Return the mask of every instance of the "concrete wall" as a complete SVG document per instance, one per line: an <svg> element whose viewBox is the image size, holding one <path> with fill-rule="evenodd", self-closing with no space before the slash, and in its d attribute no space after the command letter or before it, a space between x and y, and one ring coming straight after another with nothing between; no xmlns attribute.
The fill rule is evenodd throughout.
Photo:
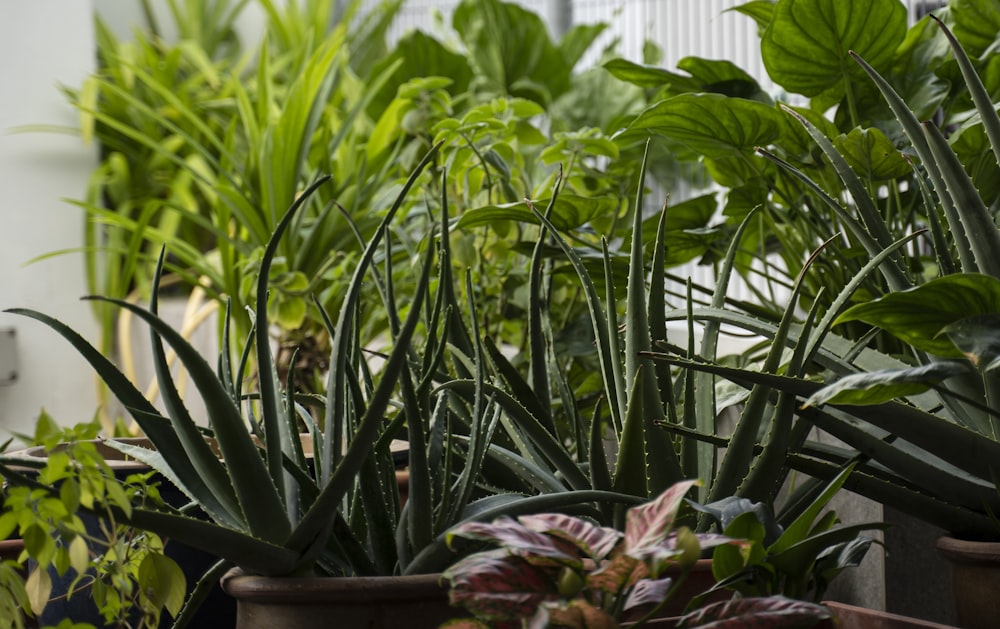
<svg viewBox="0 0 1000 629"><path fill-rule="evenodd" d="M75 114L58 89L59 84L77 86L94 67L94 49L90 1L80 0L7 0L0 3L0 127L0 308L31 307L58 317L95 341L96 327L88 305L78 299L86 291L81 254L69 254L26 265L33 258L57 250L81 246L82 212L60 199L81 196L96 161L96 150L72 135L45 133L11 133L18 126L40 124L75 125ZM41 407L64 423L91 420L96 406L96 385L89 369L70 345L41 324L8 314L0 314L0 328L14 328L17 356L15 382L0 387L0 439L6 439L10 432L30 430Z"/></svg>

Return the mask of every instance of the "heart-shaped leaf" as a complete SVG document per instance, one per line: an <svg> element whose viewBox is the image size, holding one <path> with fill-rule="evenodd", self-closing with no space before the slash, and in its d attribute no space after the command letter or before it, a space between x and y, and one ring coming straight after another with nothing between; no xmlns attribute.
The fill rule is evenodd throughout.
<svg viewBox="0 0 1000 629"><path fill-rule="evenodd" d="M953 376L967 373L971 370L967 364L957 361L941 361L906 369L892 370L883 370L849 375L818 391L806 400L803 407L818 406L828 403L838 404L865 405L878 404L898 398L923 393L931 385Z"/></svg>
<svg viewBox="0 0 1000 629"><path fill-rule="evenodd" d="M897 0L781 0L776 4L772 18L761 41L762 58L768 73L774 81L789 91L811 97L826 93L835 96L836 101L844 92L846 82L865 79L848 56L848 50L856 52L875 68L884 69L893 58L895 50L904 39L907 27L905 7Z"/></svg>
<svg viewBox="0 0 1000 629"><path fill-rule="evenodd" d="M633 130L645 130L662 135L685 146L695 152L706 157L719 159L750 154L755 147L769 144L779 137L782 126L781 116L774 108L759 102L709 93L683 94L656 103L641 113L629 127Z"/></svg>
<svg viewBox="0 0 1000 629"><path fill-rule="evenodd" d="M937 278L913 289L890 293L879 299L852 307L839 316L836 323L859 320L881 328L917 349L947 358L961 358L965 356L947 335L941 334L945 327L972 316L1000 314L1000 280L986 275L970 273L960 273Z"/></svg>

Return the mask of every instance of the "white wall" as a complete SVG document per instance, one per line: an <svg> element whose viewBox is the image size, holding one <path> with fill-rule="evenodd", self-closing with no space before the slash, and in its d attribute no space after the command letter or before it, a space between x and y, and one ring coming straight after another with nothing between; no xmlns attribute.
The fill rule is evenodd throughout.
<svg viewBox="0 0 1000 629"><path fill-rule="evenodd" d="M29 307L51 314L73 326L91 340L96 341L96 325L87 304L78 300L85 291L82 257L78 254L65 255L25 266L32 258L59 249L80 247L82 230L82 212L60 199L83 196L88 175L96 163L96 151L74 136L37 133L11 133L11 128L32 124L74 125L76 116L58 89L58 84L77 86L94 67L94 49L90 0L3 0L0 4L0 134L0 308ZM30 431L42 406L64 424L92 419L96 406L96 385L90 369L70 345L40 323L0 312L0 327L15 327L18 353L17 379L13 385L0 386L0 440L13 431Z"/></svg>

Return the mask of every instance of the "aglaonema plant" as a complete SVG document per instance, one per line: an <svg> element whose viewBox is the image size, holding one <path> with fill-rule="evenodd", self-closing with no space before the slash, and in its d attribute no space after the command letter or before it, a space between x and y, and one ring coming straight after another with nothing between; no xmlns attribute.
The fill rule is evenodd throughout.
<svg viewBox="0 0 1000 629"><path fill-rule="evenodd" d="M445 571L452 604L469 610L474 618L449 621L444 627L478 629L486 627L619 627L630 611L636 627L655 617L675 595L704 549L726 545L742 546L745 542L720 535L696 533L677 523L678 513L695 481L685 481L670 487L652 501L628 509L624 531L599 526L587 519L561 514L542 514L462 524L449 532L449 540L459 538L498 546L467 556ZM718 603L679 620L676 626L743 626L752 619L759 623L770 616L770 626L808 626L831 615L821 606L777 597Z"/></svg>

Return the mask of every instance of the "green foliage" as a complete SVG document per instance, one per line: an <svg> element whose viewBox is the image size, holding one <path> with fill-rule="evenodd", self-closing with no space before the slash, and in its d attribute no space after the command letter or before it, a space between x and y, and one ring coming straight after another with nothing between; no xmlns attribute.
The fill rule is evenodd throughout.
<svg viewBox="0 0 1000 629"><path fill-rule="evenodd" d="M152 508L161 507L157 482L151 473L130 475L119 480L95 441L96 422L61 430L51 429L52 423L43 415L37 426L46 457L30 457L20 462L38 469L5 468L6 488L0 520L0 534L4 539L15 534L24 540L24 550L18 564L7 560L1 568L3 585L1 598L9 620L23 628L24 618L41 614L52 596L54 574L70 582L63 596L90 598L108 624L130 623L135 627L157 627L164 610L175 618L184 603L186 580L175 561L165 555L161 537L151 532L138 530L126 524L134 504ZM101 525L88 524L83 513L98 515Z"/></svg>
<svg viewBox="0 0 1000 629"><path fill-rule="evenodd" d="M198 0L174 8L181 39L171 43L157 36L157 25L136 30L132 41L120 40L98 23L100 70L78 90L65 90L81 114L83 137L99 141L103 157L85 198L77 202L88 217L85 253L92 294L146 299L160 246L169 246L164 285L177 283L181 293L198 285L221 308L231 299L233 312L253 306L256 270L269 237L289 204L317 177L329 174L332 180L310 198L281 246L272 265L270 314L281 347L300 347L302 379L318 392L329 341L321 314L311 306L314 296L327 311L341 307L351 268L410 172L434 142L447 141L420 185L428 194L408 199L395 225L396 245L385 254L397 261L394 281L412 277L404 263L420 239L417 216L439 212L445 197L454 216L513 203L527 216L523 199L545 199L552 187L557 162L561 162L566 193L560 205L576 218L572 229L593 244L593 227L610 232L626 210L625 196L634 189L637 166L608 136L621 126L619 119L645 104L644 94L598 70L578 74L575 67L605 26L579 26L555 42L538 16L517 5L491 0L466 0L454 11L454 34L410 33L390 49L384 36L400 5L389 1L361 14L361 2L349 3L341 16L326 2L259 3L265 14L265 37L259 44L238 42L230 26L248 2ZM456 270L472 269L474 296L483 320L493 334L516 335L515 319L524 312L517 281L522 279L518 251L538 233L511 221L483 223L460 224L453 234ZM110 352L117 309L95 301L104 332L101 349ZM377 338L390 325L384 316L371 316L360 330L363 341ZM575 294L565 289L557 294L568 312L574 312ZM231 322L240 337L250 332L243 318ZM199 17L222 18L211 25L198 26ZM374 293L364 293L365 304L378 304ZM283 373L291 352L278 356ZM607 107L594 107L595 93Z"/></svg>
<svg viewBox="0 0 1000 629"><path fill-rule="evenodd" d="M719 545L713 552L713 572L718 582L712 590L732 589L747 597L781 595L800 600L822 601L830 581L846 568L859 565L872 542L870 538L860 535L861 531L885 527L877 524L855 524L840 527L835 512L826 509L829 502L853 471L853 464L831 481L787 528L781 527L768 506L733 497L715 503L694 507L713 516L725 536L746 540L746 547L739 549Z"/></svg>
<svg viewBox="0 0 1000 629"><path fill-rule="evenodd" d="M833 478L841 466L855 461L855 470L843 486L969 538L994 539L998 536L995 514L1000 506L993 465L1000 454L998 414L996 281L1000 276L995 254L1000 242L988 188L980 191L962 163L963 142L950 143L938 126L922 122L890 80L859 56L855 56L899 126L885 127L887 138L906 138L908 158L915 166L907 181L925 225L936 273L917 268L913 249L902 259L896 254L924 233L886 213L884 201L902 193L902 188L892 183L888 195L878 195L867 172L858 173L830 139L803 116L794 116L816 142L853 203L823 190L829 187L820 170L790 163L769 150L761 154L809 188L819 201L834 211L868 259L829 295L825 315L815 307L801 324L791 325L794 314L788 311L777 325L755 321L732 309L710 308L693 311L694 318L729 323L758 334L791 351L790 357L757 370L665 358L669 362L730 379L743 387L766 391L780 409L783 399L797 416L792 431L801 436L814 426L842 441L847 447L832 447L800 441L791 449L787 464L817 478ZM1000 153L1000 121L979 70L944 22L938 23L961 78L952 89L958 108L972 106L993 158ZM810 257L795 286L807 285L830 249ZM869 292L871 275L879 280L879 290ZM834 335L831 328L839 323L846 336ZM845 139L839 145L849 153L852 146ZM846 339L860 331L857 343ZM958 112L945 110L945 121ZM710 439L705 430L694 438ZM773 446L764 440L764 453Z"/></svg>

